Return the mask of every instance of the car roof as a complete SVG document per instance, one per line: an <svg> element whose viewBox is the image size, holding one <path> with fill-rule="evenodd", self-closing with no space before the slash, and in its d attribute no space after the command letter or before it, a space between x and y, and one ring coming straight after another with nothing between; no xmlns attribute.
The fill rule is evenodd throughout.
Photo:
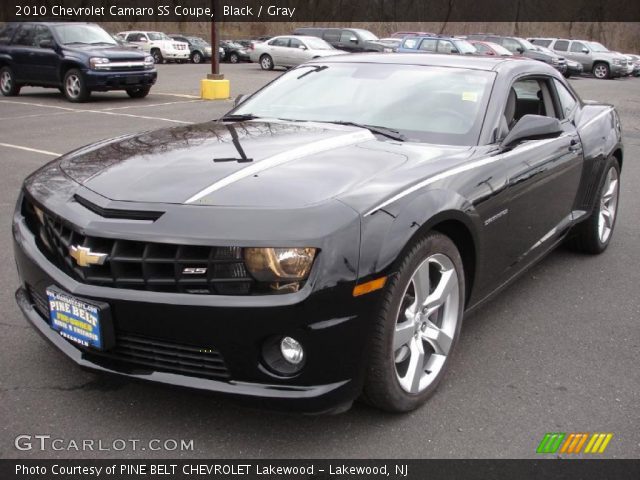
<svg viewBox="0 0 640 480"><path fill-rule="evenodd" d="M556 76L557 71L548 64L536 60L505 57L500 57L465 55L450 55L419 53L405 53L392 55L377 53L356 53L348 55L339 55L315 59L307 63L365 63L399 65L412 65L446 67L463 68L478 70L502 72L507 73L514 70L525 72L530 70L532 74L541 73L548 73Z"/></svg>

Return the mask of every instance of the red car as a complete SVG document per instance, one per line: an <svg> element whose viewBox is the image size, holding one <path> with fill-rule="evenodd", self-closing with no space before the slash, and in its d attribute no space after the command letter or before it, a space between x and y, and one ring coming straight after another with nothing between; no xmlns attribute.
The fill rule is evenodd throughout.
<svg viewBox="0 0 640 480"><path fill-rule="evenodd" d="M491 42L484 41L470 40L470 42L476 49L478 55L497 56L513 56L513 53L508 50L502 46L498 44Z"/></svg>

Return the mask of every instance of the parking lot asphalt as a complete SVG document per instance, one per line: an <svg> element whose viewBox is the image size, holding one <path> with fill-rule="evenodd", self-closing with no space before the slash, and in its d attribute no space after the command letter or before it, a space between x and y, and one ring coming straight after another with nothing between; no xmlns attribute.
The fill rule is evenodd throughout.
<svg viewBox="0 0 640 480"><path fill-rule="evenodd" d="M207 102L198 99L199 80L207 74L209 65L160 65L159 81L147 98L133 101L123 93L95 94L88 104L68 104L57 90L24 88L20 97L0 97L0 307L0 458L171 458L186 457L233 458L349 458L532 457L545 432L612 432L614 436L604 456L634 458L640 457L640 222L640 164L640 78L601 81L585 77L570 81L583 98L614 103L622 116L626 150L622 179L621 204L615 233L608 251L599 256L583 256L560 247L489 303L465 318L461 339L449 372L435 396L417 411L403 415L388 415L358 403L347 413L335 416L304 416L246 408L224 398L89 373L72 364L31 329L16 307L13 294L19 283L13 259L10 222L20 184L27 174L60 154L90 142L135 131L147 130L216 118L231 107L232 101ZM46 434L69 441L102 440L109 445L116 439L193 439L194 451L109 450L97 451L16 450L13 439L20 434ZM281 73L261 71L256 64L222 65L223 73L231 80L232 94L250 93Z"/></svg>

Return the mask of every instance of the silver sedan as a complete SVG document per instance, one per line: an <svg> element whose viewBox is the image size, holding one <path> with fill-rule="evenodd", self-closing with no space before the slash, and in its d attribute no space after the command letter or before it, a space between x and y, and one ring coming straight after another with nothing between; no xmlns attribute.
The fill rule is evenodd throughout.
<svg viewBox="0 0 640 480"><path fill-rule="evenodd" d="M271 70L276 66L289 67L296 66L314 58L349 53L344 51L336 49L328 43L319 38L310 36L295 36L291 35L274 37L266 42L256 44L250 54L251 61L260 63L261 68L265 70Z"/></svg>

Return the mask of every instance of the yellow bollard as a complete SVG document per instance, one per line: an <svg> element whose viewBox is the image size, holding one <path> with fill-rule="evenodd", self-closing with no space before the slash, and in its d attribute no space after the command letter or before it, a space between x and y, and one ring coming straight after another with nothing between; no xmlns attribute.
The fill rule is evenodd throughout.
<svg viewBox="0 0 640 480"><path fill-rule="evenodd" d="M229 99L230 97L230 84L229 80L223 79L218 80L210 79L202 79L200 87L200 95L202 99L210 100Z"/></svg>

